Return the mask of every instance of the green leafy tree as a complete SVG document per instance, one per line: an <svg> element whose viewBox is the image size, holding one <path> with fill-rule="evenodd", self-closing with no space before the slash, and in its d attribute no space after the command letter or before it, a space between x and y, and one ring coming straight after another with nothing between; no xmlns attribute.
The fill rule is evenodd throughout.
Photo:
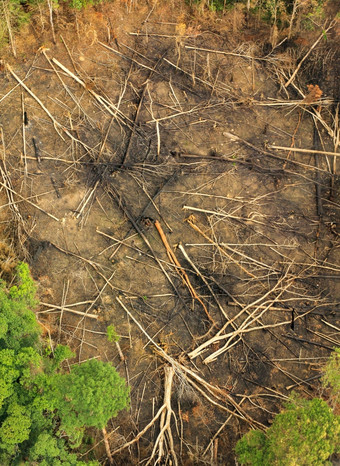
<svg viewBox="0 0 340 466"><path fill-rule="evenodd" d="M275 417L272 426L267 429L266 433L252 430L243 436L236 446L236 454L241 465L250 465L257 466L268 465L291 466L295 465L304 466L317 465L321 466L327 464L327 459L339 448L340 434L340 423L339 416L335 416L326 402L318 398L311 400L293 397L286 406L284 411Z"/></svg>
<svg viewBox="0 0 340 466"><path fill-rule="evenodd" d="M0 307L1 311L0 326L0 349L4 348L18 350L24 347L39 346L39 342L40 330L34 314L30 309L36 305L35 297L35 288L34 283L30 276L27 264L20 263L17 269L17 283L8 290L4 282L0 282Z"/></svg>
<svg viewBox="0 0 340 466"><path fill-rule="evenodd" d="M0 281L0 464L5 466L13 464L67 466L86 465L70 450L81 443L84 431L88 427L104 427L110 418L117 415L118 411L127 406L129 401L129 392L125 382L111 365L94 359L73 367L70 373L63 373L61 366L63 360L75 356L68 347L58 345L54 351L44 349L41 343L39 326L31 309L36 304L35 295L35 287L26 264L19 264L15 284L8 289L5 282Z"/></svg>
<svg viewBox="0 0 340 466"><path fill-rule="evenodd" d="M7 409L6 417L0 428L0 445L6 450L10 453L14 453L17 445L21 443L29 438L31 424L31 420L29 414L25 408L21 406L16 403L10 403Z"/></svg>
<svg viewBox="0 0 340 466"><path fill-rule="evenodd" d="M115 417L119 411L123 409L128 405L129 399L129 392L124 381L111 364L102 362L94 359L73 367L72 371L68 374L56 374L53 378L51 389L46 394L52 408L57 410L60 421L59 434L65 433L74 444L78 446L83 438L84 427L92 427L103 428L111 417Z"/></svg>
<svg viewBox="0 0 340 466"><path fill-rule="evenodd" d="M23 464L31 466L33 465L46 466L83 466L88 465L98 466L97 461L92 461L85 463L77 460L77 455L68 451L64 440L58 438L47 432L43 432L38 437L35 443L29 452L29 460Z"/></svg>

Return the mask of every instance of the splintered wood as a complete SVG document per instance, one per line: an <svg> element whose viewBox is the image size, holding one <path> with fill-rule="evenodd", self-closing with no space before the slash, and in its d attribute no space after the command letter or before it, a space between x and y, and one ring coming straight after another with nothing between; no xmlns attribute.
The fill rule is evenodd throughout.
<svg viewBox="0 0 340 466"><path fill-rule="evenodd" d="M211 322L216 325L213 319L209 313L203 301L197 294L193 286L192 285L188 276L184 269L183 269L176 256L172 250L168 242L164 232L159 221L155 220L155 226L157 230L166 249L169 259L176 267L177 271L182 278L185 285L187 286L192 297L198 301L202 306L206 315Z"/></svg>
<svg viewBox="0 0 340 466"><path fill-rule="evenodd" d="M171 418L176 416L171 406L171 398L173 378L175 373L174 367L166 366L164 369L165 374L164 387L164 397L162 411L160 418L159 429L160 431L155 441L151 456L145 465L160 463L165 455L168 459L170 455L172 463L177 466L178 462L174 447L174 441L171 429ZM155 461L155 463L151 462Z"/></svg>

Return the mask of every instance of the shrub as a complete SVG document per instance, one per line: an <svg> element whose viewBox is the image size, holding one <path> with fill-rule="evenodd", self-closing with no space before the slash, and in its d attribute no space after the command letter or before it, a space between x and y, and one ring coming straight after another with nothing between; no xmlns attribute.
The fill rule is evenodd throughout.
<svg viewBox="0 0 340 466"><path fill-rule="evenodd" d="M117 342L119 341L119 337L116 331L114 326L113 325L109 325L107 328L107 338L109 342Z"/></svg>
<svg viewBox="0 0 340 466"><path fill-rule="evenodd" d="M265 433L261 431L256 430L252 430L242 437L239 441L236 446L236 453L241 464L257 466L261 466L265 464L266 459L267 455L267 444L266 446L267 439Z"/></svg>
<svg viewBox="0 0 340 466"><path fill-rule="evenodd" d="M34 314L29 307L34 307L36 303L35 298L35 286L33 281L30 276L27 264L22 263L17 266L16 284L7 290L5 282L0 281L0 307L1 311L0 316L0 349L5 348L9 348L17 350L24 347L35 346L39 346L39 340L40 330Z"/></svg>

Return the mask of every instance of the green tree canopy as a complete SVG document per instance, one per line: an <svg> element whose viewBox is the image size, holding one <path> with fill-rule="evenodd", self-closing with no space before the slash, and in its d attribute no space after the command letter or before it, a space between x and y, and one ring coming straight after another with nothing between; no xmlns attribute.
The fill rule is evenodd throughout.
<svg viewBox="0 0 340 466"><path fill-rule="evenodd" d="M83 363L84 364L74 366L70 373L66 374L58 374L54 375L51 389L47 392L46 397L49 401L51 408L57 410L60 421L59 433L65 433L77 446L82 438L84 427L92 427L103 428L111 417L115 417L119 411L123 409L127 406L129 397L127 388L124 381L111 364L92 359Z"/></svg>
<svg viewBox="0 0 340 466"><path fill-rule="evenodd" d="M84 465L71 450L82 442L84 430L88 427L103 428L110 419L129 404L129 391L124 381L111 364L92 359L80 365L73 365L70 372L66 373L61 370L61 363L67 358L74 356L68 347L58 345L53 352L46 351L41 343L39 326L31 309L36 304L35 295L35 287L26 264L18 264L16 282L9 290L4 281L0 281L0 464L5 466L14 464L66 466L77 466Z"/></svg>
<svg viewBox="0 0 340 466"><path fill-rule="evenodd" d="M266 433L258 431L250 431L241 438L235 448L239 463L243 465L261 466L266 465L291 466L295 465L304 466L322 466L327 464L327 459L339 448L340 432L340 425L339 416L335 416L326 402L318 398L311 400L294 397L286 406L284 411L275 417L272 426L267 429Z"/></svg>

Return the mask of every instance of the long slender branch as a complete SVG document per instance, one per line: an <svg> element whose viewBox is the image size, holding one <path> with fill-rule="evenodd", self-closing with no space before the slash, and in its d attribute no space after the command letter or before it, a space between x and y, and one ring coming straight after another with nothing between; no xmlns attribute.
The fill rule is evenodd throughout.
<svg viewBox="0 0 340 466"><path fill-rule="evenodd" d="M286 89L292 82L295 78L296 75L300 69L303 63L318 44L325 35L331 29L332 29L335 24L335 21L333 20L327 29L322 31L322 32L318 38L314 43L309 49L305 56L301 59L298 65L292 75L286 83L285 85Z"/></svg>

